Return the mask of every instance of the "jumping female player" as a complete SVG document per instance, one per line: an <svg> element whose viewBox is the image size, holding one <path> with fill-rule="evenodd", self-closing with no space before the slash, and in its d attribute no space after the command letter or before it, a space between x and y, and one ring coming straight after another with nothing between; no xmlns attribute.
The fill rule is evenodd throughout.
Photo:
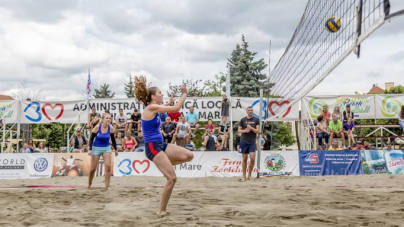
<svg viewBox="0 0 404 227"><path fill-rule="evenodd" d="M181 88L182 95L178 102L173 106L165 106L160 104L163 103L163 95L157 87L146 87L146 78L142 76L138 77L135 77L135 86L134 91L137 101L141 102L146 106L141 117L141 127L143 132L145 144L145 153L148 158L149 159L154 162L157 167L167 179L162 195L160 206L158 214L163 216L167 214L167 205L176 181L176 174L172 166L191 161L193 158L193 153L185 148L177 146L173 144L168 144L163 142L163 137L160 130L161 121L160 117L160 113L171 112L178 112L185 101L187 90L184 83Z"/></svg>
<svg viewBox="0 0 404 227"><path fill-rule="evenodd" d="M107 113L103 113L101 120L101 124L96 125L92 130L91 136L89 142L89 149L88 153L91 157L91 166L88 181L88 188L91 187L95 172L97 168L101 154L103 157L105 169L105 189L108 190L109 188L111 172L111 153L110 138L116 155L117 157L118 153L116 146L116 142L114 134L116 130L110 125L111 119L111 115Z"/></svg>

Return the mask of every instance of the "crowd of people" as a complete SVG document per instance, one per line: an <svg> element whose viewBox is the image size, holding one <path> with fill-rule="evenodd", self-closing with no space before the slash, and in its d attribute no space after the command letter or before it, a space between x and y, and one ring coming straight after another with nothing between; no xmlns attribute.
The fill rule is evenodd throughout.
<svg viewBox="0 0 404 227"><path fill-rule="evenodd" d="M323 110L319 116L314 120L315 130L312 132L315 133L318 141L317 146L319 150L342 150L346 149L351 150L372 150L376 149L374 146L370 145L369 140L365 139L356 141L354 132L355 128L354 116L355 116L351 108L350 104L347 104L343 112L340 111L340 106L336 106L331 114L329 111L328 106L324 105ZM398 114L399 125L404 129L404 105L402 105L401 109ZM342 146L339 146L338 137L341 141ZM391 142L387 140L386 145L391 144Z"/></svg>

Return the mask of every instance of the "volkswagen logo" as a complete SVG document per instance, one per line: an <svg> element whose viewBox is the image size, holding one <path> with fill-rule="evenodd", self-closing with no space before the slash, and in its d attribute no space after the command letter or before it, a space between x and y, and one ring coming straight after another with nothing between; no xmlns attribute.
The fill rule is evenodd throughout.
<svg viewBox="0 0 404 227"><path fill-rule="evenodd" d="M44 158L38 158L34 163L34 169L38 172L42 172L47 169L48 165L48 161Z"/></svg>

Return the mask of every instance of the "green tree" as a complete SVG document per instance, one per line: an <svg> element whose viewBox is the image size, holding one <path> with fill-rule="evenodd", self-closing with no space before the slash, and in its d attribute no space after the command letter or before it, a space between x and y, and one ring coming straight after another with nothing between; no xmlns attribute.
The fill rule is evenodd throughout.
<svg viewBox="0 0 404 227"><path fill-rule="evenodd" d="M187 87L187 96L190 97L203 97L204 95L203 87L199 86L202 81L202 79L198 80L187 79L182 82L185 83ZM167 94L170 98L170 96L180 97L181 95L181 88L182 84L176 85L172 85L170 82L169 85L169 91L168 89Z"/></svg>
<svg viewBox="0 0 404 227"><path fill-rule="evenodd" d="M391 88L392 89L386 90L383 92L386 94L404 94L404 87L400 85L396 86Z"/></svg>
<svg viewBox="0 0 404 227"><path fill-rule="evenodd" d="M59 123L53 123L55 122L45 125L45 126L51 133L48 134L48 140L47 145L52 148L60 148L60 147L65 145L64 141L65 141L64 137L65 133L64 135L63 125L62 125Z"/></svg>
<svg viewBox="0 0 404 227"><path fill-rule="evenodd" d="M281 122L283 123L280 123L280 128L275 137L280 143L282 145L288 146L292 145L296 142L295 138L292 133L292 130L289 128L291 127L289 123L285 122Z"/></svg>
<svg viewBox="0 0 404 227"><path fill-rule="evenodd" d="M231 56L228 60L228 64L230 68L230 82L232 86L231 92L231 96L252 97L259 97L259 90L262 88L270 87L269 86L266 74L263 73L263 71L268 65L264 61L264 59L254 60L257 53L249 51L249 45L245 38L242 34L242 45L237 44L236 49L232 51ZM222 81L226 78L221 77Z"/></svg>
<svg viewBox="0 0 404 227"><path fill-rule="evenodd" d="M114 98L115 94L116 93L112 93L108 84L104 84L102 85L101 85L99 89L95 89L94 92L95 92L94 95L95 98Z"/></svg>
<svg viewBox="0 0 404 227"><path fill-rule="evenodd" d="M45 126L47 125L41 124L33 124L32 126L31 124L32 133L32 137L36 139L44 139L48 142L44 143L45 146L48 146L49 140L49 136L51 132L51 130L50 129Z"/></svg>
<svg viewBox="0 0 404 227"><path fill-rule="evenodd" d="M133 91L134 86L133 81L131 76L129 76L129 82L124 84L125 88L124 86L125 93L128 99L129 98L134 98L135 96L134 92Z"/></svg>

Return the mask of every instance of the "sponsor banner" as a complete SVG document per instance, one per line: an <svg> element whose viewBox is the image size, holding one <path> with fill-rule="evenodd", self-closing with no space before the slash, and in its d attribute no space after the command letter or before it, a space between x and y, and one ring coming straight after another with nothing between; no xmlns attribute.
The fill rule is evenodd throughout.
<svg viewBox="0 0 404 227"><path fill-rule="evenodd" d="M385 154L386 151L378 150L365 150L361 151L362 160L362 164L363 174L375 174L388 173L385 157L384 158Z"/></svg>
<svg viewBox="0 0 404 227"><path fill-rule="evenodd" d="M81 112L80 116L78 118L78 113L81 111L74 111L75 109L79 109L79 105L80 106L86 107L86 101L82 100L83 101L74 101L52 102L31 102L21 101L21 113L20 117L21 119L21 123L35 124L36 123L48 123L52 122L69 123L74 123L72 122L81 123L86 123L88 114L86 111Z"/></svg>
<svg viewBox="0 0 404 227"><path fill-rule="evenodd" d="M300 176L305 176L332 175L357 175L362 174L361 157L360 151L299 151Z"/></svg>
<svg viewBox="0 0 404 227"><path fill-rule="evenodd" d="M80 176L88 176L90 171L91 163L91 157L86 153L55 153L54 156L52 175L52 177L67 176L73 177ZM103 169L99 167L95 175L103 175L99 172Z"/></svg>
<svg viewBox="0 0 404 227"><path fill-rule="evenodd" d="M16 123L18 120L18 101L0 101L0 122L4 123L2 124L12 123Z"/></svg>
<svg viewBox="0 0 404 227"><path fill-rule="evenodd" d="M377 119L398 118L398 114L401 110L402 105L404 104L404 95L377 95L376 98L376 117Z"/></svg>
<svg viewBox="0 0 404 227"><path fill-rule="evenodd" d="M52 166L53 162L53 154L0 154L0 179L13 179L36 178L42 178L51 177Z"/></svg>
<svg viewBox="0 0 404 227"><path fill-rule="evenodd" d="M143 104L137 103L135 99L91 99L88 104L85 100L73 101L51 101L31 102L21 101L21 123L27 123L31 124L40 123L58 122L63 123L71 123L75 122L86 123L90 109L95 108L98 113L103 114L108 108L115 119L119 113L119 109L123 109L124 115L129 119L135 108L142 112L144 108ZM255 116L258 117L260 110L264 120L275 115L275 110L286 106L292 102L290 101L274 99L264 100L262 110L259 109L259 98L238 98L236 97L231 100L232 104L233 118L235 122L246 116L246 108L249 106L253 107ZM210 117L215 121L221 121L221 97L205 97L201 98L197 97L188 97L180 110L181 113L184 117L189 111L189 107L194 107L197 114L199 115L200 121L207 121ZM284 121L299 120L299 104L297 103L290 107L280 116L273 120ZM13 119L13 123L17 122L17 118ZM167 97L164 101L168 101Z"/></svg>
<svg viewBox="0 0 404 227"><path fill-rule="evenodd" d="M289 175L298 176L300 175L299 170L299 156L298 151L261 151L261 159L260 172L266 175L272 176Z"/></svg>
<svg viewBox="0 0 404 227"><path fill-rule="evenodd" d="M355 95L353 96L326 96L316 97L310 96L304 97L304 105L308 106L309 111L312 118L316 119L321 113L323 109L323 106L327 106L330 113L333 113L334 108L339 105L341 113L346 110L346 105L350 104L355 119L375 119L375 95Z"/></svg>
<svg viewBox="0 0 404 227"><path fill-rule="evenodd" d="M206 176L223 177L242 177L242 155L237 152L205 152L205 154ZM253 171L253 176L255 176L258 170L255 163ZM247 165L247 170L248 170L250 162L249 163L249 159Z"/></svg>
<svg viewBox="0 0 404 227"><path fill-rule="evenodd" d="M115 157L114 164L114 176L130 176L128 175L137 176L163 176L154 163L147 158L144 152L124 152ZM204 152L194 152L194 159L190 162L185 163L173 167L176 173L177 177L204 177L206 172L204 166L203 162L204 158Z"/></svg>

